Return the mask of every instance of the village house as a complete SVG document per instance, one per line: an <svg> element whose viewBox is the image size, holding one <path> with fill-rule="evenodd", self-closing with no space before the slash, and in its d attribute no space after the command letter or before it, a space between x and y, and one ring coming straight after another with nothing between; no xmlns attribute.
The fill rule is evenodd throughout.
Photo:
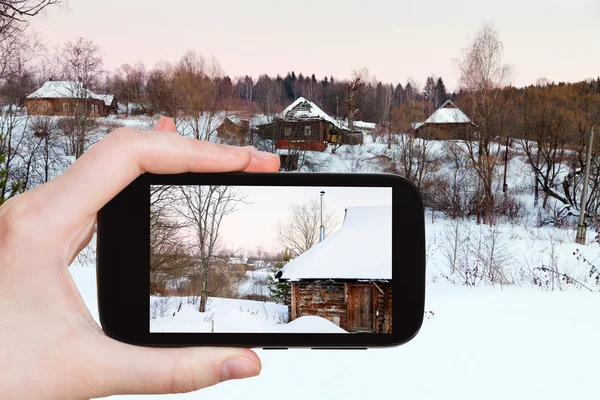
<svg viewBox="0 0 600 400"><path fill-rule="evenodd" d="M227 116L223 121L216 129L218 138L224 143L232 145L247 145L248 136L251 131L249 119L243 119L236 116Z"/></svg>
<svg viewBox="0 0 600 400"><path fill-rule="evenodd" d="M114 95L102 94L97 94L86 88L81 82L69 81L53 81L51 80L44 83L39 89L27 96L26 101L26 107L29 115L68 116L83 115L93 117L107 116L110 113L117 113L117 103Z"/></svg>
<svg viewBox="0 0 600 400"><path fill-rule="evenodd" d="M415 137L430 139L444 140L461 139L467 139L476 126L465 113L460 110L451 100L448 100L428 118L424 122L414 123Z"/></svg>
<svg viewBox="0 0 600 400"><path fill-rule="evenodd" d="M361 132L348 130L340 122L335 120L328 115L315 104L301 96L274 118L272 122L258 126L259 134L266 139L275 140L277 149L296 149L316 151L324 151L328 144L362 144L363 137Z"/></svg>
<svg viewBox="0 0 600 400"><path fill-rule="evenodd" d="M392 241L391 206L380 206L351 207L346 210L344 221L340 229L285 265L276 275L281 282L290 282L291 299L290 321L303 316L318 316L327 319L349 332L392 333Z"/></svg>

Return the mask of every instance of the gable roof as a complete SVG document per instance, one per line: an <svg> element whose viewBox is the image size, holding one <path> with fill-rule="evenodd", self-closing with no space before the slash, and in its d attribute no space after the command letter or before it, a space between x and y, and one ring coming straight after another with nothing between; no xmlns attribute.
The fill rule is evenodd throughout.
<svg viewBox="0 0 600 400"><path fill-rule="evenodd" d="M39 89L27 96L27 98L34 99L53 99L57 98L70 99L76 98L80 99L85 98L91 98L103 101L106 106L110 106L114 99L114 95L110 94L97 94L88 89L85 88L81 82L71 81L46 81Z"/></svg>
<svg viewBox="0 0 600 400"><path fill-rule="evenodd" d="M413 126L417 129L425 125L436 124L472 124L472 121L468 118L466 114L459 109L451 100L447 100L443 105L434 112L431 116L421 123L417 123Z"/></svg>
<svg viewBox="0 0 600 400"><path fill-rule="evenodd" d="M392 278L392 205L374 206L351 207L347 208L345 218L341 227L323 241L318 243L302 254L292 260L282 268L279 278L283 280L295 281L307 279L342 279L365 280L388 280Z"/></svg>
<svg viewBox="0 0 600 400"><path fill-rule="evenodd" d="M110 94L96 94L92 93L92 97L100 100L104 101L104 102L106 106L111 106L114 99L114 95Z"/></svg>
<svg viewBox="0 0 600 400"><path fill-rule="evenodd" d="M318 120L324 120L342 129L341 123L339 123L332 118L315 104L311 101L306 99L303 97L299 97L279 114L278 117L284 120L289 121Z"/></svg>
<svg viewBox="0 0 600 400"><path fill-rule="evenodd" d="M94 93L89 90L84 88L82 82L66 81L47 81L38 89L26 97L29 98L38 98L42 99L57 98L87 98L94 97Z"/></svg>

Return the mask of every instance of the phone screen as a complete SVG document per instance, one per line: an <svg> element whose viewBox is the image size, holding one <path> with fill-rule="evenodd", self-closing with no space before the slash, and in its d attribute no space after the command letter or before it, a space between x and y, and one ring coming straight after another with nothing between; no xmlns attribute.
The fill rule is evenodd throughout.
<svg viewBox="0 0 600 400"><path fill-rule="evenodd" d="M354 187L167 185L151 185L150 190L150 269L149 330L153 333L334 333L344 334L361 333L392 334L392 187Z"/></svg>

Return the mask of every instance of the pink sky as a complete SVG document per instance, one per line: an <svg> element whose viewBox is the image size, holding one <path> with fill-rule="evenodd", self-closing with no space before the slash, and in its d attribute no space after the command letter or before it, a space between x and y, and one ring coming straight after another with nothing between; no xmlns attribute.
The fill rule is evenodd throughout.
<svg viewBox="0 0 600 400"><path fill-rule="evenodd" d="M146 0L69 0L69 8L51 9L44 18L36 20L33 25L49 47L82 36L93 41L100 46L108 70L140 60L150 67L160 60L176 61L187 50L194 50L206 56L214 55L229 76L285 73L290 71L347 78L355 70L367 67L372 75L383 81L403 84L410 76L422 85L428 75L442 76L449 88L455 88L458 76L454 60L481 23L490 19L495 22L505 46L505 60L515 67L514 83L519 86L534 83L537 78L544 77L556 81L576 81L600 75L600 2L596 0L507 0L494 2L475 0L360 0L305 0L301 2L263 0L230 0L208 1L180 0L171 2Z"/></svg>

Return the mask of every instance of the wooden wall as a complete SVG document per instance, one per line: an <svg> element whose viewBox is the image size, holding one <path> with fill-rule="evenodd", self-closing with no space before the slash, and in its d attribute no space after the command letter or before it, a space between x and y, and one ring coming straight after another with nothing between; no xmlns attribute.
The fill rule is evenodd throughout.
<svg viewBox="0 0 600 400"><path fill-rule="evenodd" d="M415 131L415 137L434 140L466 140L469 135L473 135L475 127L469 124L434 124L421 127Z"/></svg>
<svg viewBox="0 0 600 400"><path fill-rule="evenodd" d="M60 99L27 99L26 102L27 111L29 115L67 116L71 116L75 115L75 110L78 104L85 108L89 116L96 117L106 115L107 111L106 111L104 101L97 99ZM92 112L92 104L98 112ZM65 104L67 104L67 110L65 110Z"/></svg>
<svg viewBox="0 0 600 400"><path fill-rule="evenodd" d="M291 301L290 320L305 316L318 316L328 319L348 331L358 331L350 323L356 320L356 314L364 312L364 305L360 299L352 297L351 293L371 293L372 299L366 299L369 307L372 307L372 331L376 333L392 333L392 284L388 282L320 282L291 282ZM352 288L359 289L362 288L370 290L353 290Z"/></svg>

